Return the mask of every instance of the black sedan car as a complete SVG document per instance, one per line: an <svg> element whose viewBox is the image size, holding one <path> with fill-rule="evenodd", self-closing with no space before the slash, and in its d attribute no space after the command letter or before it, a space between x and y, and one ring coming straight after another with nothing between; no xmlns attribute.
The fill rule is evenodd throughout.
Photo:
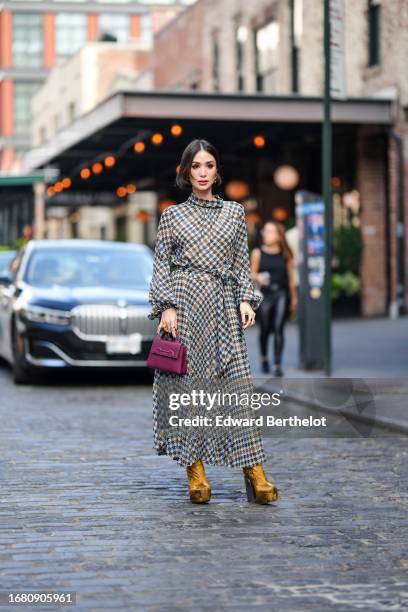
<svg viewBox="0 0 408 612"><path fill-rule="evenodd" d="M31 240L18 254L13 263L11 273L0 276L0 355L12 365L15 383L29 382L36 371L60 368L146 368L146 362L151 343L156 333L157 323L146 318L151 309L148 300L148 289L153 267L153 254L146 245L104 241L73 240Z"/></svg>

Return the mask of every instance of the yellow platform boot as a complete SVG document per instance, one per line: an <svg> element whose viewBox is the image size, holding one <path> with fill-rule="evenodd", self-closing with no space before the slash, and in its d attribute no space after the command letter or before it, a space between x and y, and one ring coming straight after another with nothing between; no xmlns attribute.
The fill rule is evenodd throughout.
<svg viewBox="0 0 408 612"><path fill-rule="evenodd" d="M252 467L244 467L243 470L247 496L248 502L255 502L261 504L266 504L272 501L276 501L278 497L278 491L277 486L267 480L262 464L258 464Z"/></svg>
<svg viewBox="0 0 408 612"><path fill-rule="evenodd" d="M190 498L191 503L205 503L209 501L211 496L211 488L205 474L204 466L201 459L197 459L194 463L186 468L187 472Z"/></svg>

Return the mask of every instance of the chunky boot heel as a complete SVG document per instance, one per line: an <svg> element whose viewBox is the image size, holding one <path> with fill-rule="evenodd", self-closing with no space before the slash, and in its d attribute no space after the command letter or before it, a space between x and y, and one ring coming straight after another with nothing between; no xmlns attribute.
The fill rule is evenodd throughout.
<svg viewBox="0 0 408 612"><path fill-rule="evenodd" d="M278 500L278 491L277 486L267 480L262 464L254 465L256 466L243 468L247 496L248 502L255 502L261 504L266 504L270 502Z"/></svg>
<svg viewBox="0 0 408 612"><path fill-rule="evenodd" d="M204 466L200 458L191 465L187 467L187 473L189 489L190 501L193 503L205 503L211 500L211 488L206 477Z"/></svg>
<svg viewBox="0 0 408 612"><path fill-rule="evenodd" d="M248 502L254 502L255 500L255 492L251 482L250 479L245 476L244 478L246 491L247 498Z"/></svg>

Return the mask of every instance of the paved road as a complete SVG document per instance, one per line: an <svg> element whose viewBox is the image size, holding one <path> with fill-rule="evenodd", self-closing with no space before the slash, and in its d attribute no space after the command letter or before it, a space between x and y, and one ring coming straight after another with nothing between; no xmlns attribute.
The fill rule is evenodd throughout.
<svg viewBox="0 0 408 612"><path fill-rule="evenodd" d="M197 507L188 502L185 472L167 457L156 457L151 444L151 388L141 382L112 381L79 383L54 380L53 384L14 388L7 370L0 369L1 469L0 528L0 590L71 590L77 593L76 609L150 611L263 609L284 611L404 610L408 607L407 437L302 439L266 438L267 471L280 487L280 500L274 505L258 506L247 503L240 471L221 467L207 468L214 494L211 504Z"/></svg>

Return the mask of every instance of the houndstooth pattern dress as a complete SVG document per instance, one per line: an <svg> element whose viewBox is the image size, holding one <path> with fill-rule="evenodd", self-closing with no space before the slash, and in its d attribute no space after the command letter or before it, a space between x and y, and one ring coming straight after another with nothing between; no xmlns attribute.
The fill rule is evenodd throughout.
<svg viewBox="0 0 408 612"><path fill-rule="evenodd" d="M198 458L211 465L252 466L266 460L259 427L226 427L222 428L192 427L177 428L169 427L169 416L174 413L169 408L169 393L188 383L193 387L208 388L207 382L213 383L213 389L251 393L253 389L246 343L241 325L239 306L243 300L248 300L255 311L263 299L261 295L255 294L250 272L245 212L242 205L233 201L226 201L216 194L214 200L204 200L191 193L186 201L166 208L160 218L156 241L153 274L149 290L149 298L152 308L149 319L160 318L162 311L170 307L176 308L180 341L187 346L188 374L180 376L155 369L153 384L153 434L154 448L159 455L167 454L182 466L191 465ZM218 404L219 413L242 417L255 416L252 410L241 405L227 406ZM184 408L183 415L188 417L198 414L197 407ZM202 414L209 414L203 408Z"/></svg>

